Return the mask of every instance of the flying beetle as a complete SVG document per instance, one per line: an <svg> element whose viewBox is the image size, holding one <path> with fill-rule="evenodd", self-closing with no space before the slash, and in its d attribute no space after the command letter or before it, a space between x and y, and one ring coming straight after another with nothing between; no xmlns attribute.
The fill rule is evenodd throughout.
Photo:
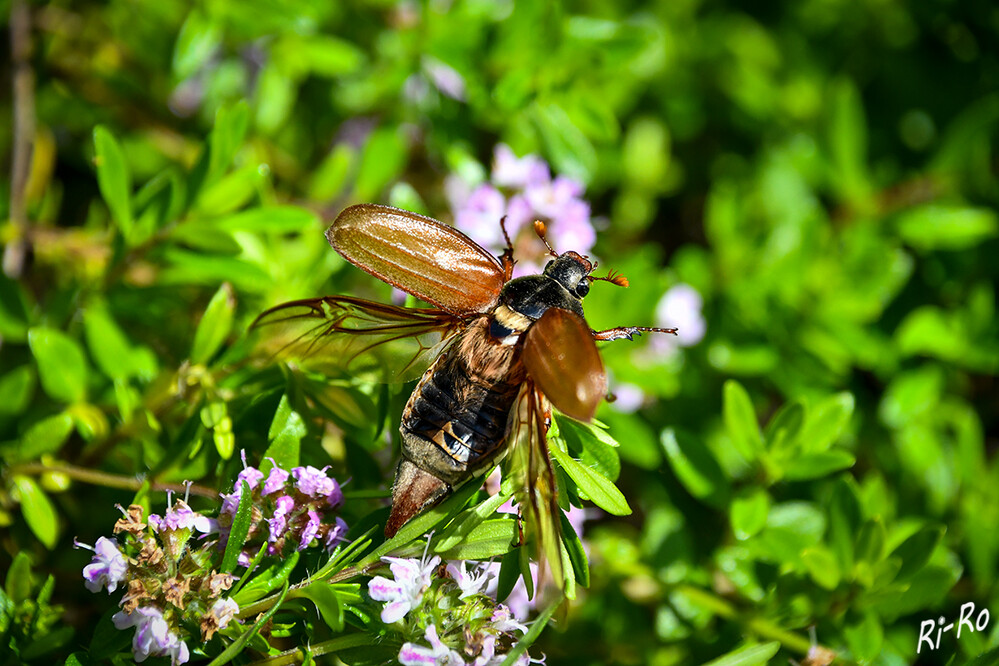
<svg viewBox="0 0 999 666"><path fill-rule="evenodd" d="M424 370L405 407L401 419L402 452L392 491L392 508L384 532L390 538L410 519L449 496L455 488L488 471L509 451L516 459L518 500L528 528L556 581L561 579L560 530L555 477L546 442L552 407L577 420L590 421L607 390L607 379L595 342L630 338L640 332L676 333L676 329L628 326L599 331L588 328L581 303L595 280L627 287L624 276L595 277L590 259L573 251L557 252L547 242L544 223L535 221L535 229L551 256L542 274L513 279L513 247L503 226L507 247L499 259L456 229L428 217L385 206L362 204L343 209L325 233L332 247L350 263L385 282L430 304L434 308L403 308L342 295L288 302L262 313L253 327L274 327L283 333L285 354L349 360L398 341L417 341L415 353L403 358L396 371Z"/></svg>

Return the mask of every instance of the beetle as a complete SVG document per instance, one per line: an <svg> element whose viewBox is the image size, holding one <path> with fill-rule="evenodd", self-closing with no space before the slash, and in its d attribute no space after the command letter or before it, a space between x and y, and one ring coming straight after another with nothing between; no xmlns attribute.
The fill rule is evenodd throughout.
<svg viewBox="0 0 999 666"><path fill-rule="evenodd" d="M595 280L627 287L624 276L594 277L591 259L574 251L556 252L546 240L544 223L535 221L535 229L551 257L541 274L513 279L513 247L503 225L506 248L499 259L456 229L428 217L386 206L362 204L343 209L325 233L330 245L349 262L377 278L434 306L430 308L403 308L342 295L308 299L279 305L261 314L252 326L280 329L284 354L347 360L409 340L417 347L392 369L407 374L427 366L403 410L401 421L402 451L392 491L392 509L385 528L386 537L392 537L408 520L447 497L455 488L484 473L511 450L521 473L517 500L556 581L560 572L559 529L555 477L546 442L552 406L576 420L590 421L607 390L607 379L595 341L618 340L645 332L676 333L676 329L632 326L593 331L585 322L582 302Z"/></svg>

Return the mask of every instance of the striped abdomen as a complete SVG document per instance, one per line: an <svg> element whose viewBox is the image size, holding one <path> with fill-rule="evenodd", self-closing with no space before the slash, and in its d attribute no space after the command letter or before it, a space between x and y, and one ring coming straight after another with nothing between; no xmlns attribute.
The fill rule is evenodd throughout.
<svg viewBox="0 0 999 666"><path fill-rule="evenodd" d="M414 391L404 411L401 426L404 456L450 485L455 485L467 479L470 472L491 462L497 457L506 441L509 414L524 379L524 372L519 361L519 347L494 338L489 331L489 318L482 318L471 325L425 374Z"/></svg>

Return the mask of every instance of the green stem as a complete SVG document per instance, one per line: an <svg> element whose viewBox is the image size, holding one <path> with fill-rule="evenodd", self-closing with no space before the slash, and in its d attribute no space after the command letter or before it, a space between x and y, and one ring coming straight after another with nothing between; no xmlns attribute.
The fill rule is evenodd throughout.
<svg viewBox="0 0 999 666"><path fill-rule="evenodd" d="M289 664L295 664L304 662L307 656L315 657L335 653L341 650L372 645L373 641L372 637L366 634L351 634L312 645L308 651L308 656L302 648L295 649L251 663L251 666L285 666Z"/></svg>
<svg viewBox="0 0 999 666"><path fill-rule="evenodd" d="M140 479L133 476L121 476L66 464L48 465L40 463L26 463L11 466L9 470L11 474L38 475L49 473L57 473L64 474L72 479L82 482L105 487L137 491L148 485L152 490L161 491L172 491L183 494L189 491L191 495L200 496L213 499L218 499L218 491L204 486L173 483L166 483Z"/></svg>

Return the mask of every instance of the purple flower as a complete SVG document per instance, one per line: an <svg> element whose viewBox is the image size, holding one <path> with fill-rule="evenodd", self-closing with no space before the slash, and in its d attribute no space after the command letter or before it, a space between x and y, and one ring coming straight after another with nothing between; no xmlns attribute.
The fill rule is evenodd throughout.
<svg viewBox="0 0 999 666"><path fill-rule="evenodd" d="M299 544L297 548L300 551L305 549L317 535L320 525L320 515L314 510L307 511L308 521L301 531L299 538Z"/></svg>
<svg viewBox="0 0 999 666"><path fill-rule="evenodd" d="M308 496L319 497L327 497L337 489L336 482L326 475L325 468L321 470L311 466L293 468L291 472L296 480L296 488L302 493Z"/></svg>
<svg viewBox="0 0 999 666"><path fill-rule="evenodd" d="M490 248L500 248L504 243L500 221L507 212L505 196L490 184L483 184L474 189L455 214L455 226L474 237L481 244ZM513 229L508 219L508 231L515 233Z"/></svg>
<svg viewBox="0 0 999 666"><path fill-rule="evenodd" d="M141 607L129 614L120 611L112 616L115 627L121 630L134 626L136 630L133 639L133 653L137 662L141 662L150 656L169 656L173 665L186 663L190 657L186 643L180 639L178 635L171 630L169 624L159 609L152 607Z"/></svg>
<svg viewBox="0 0 999 666"><path fill-rule="evenodd" d="M237 493L241 492L242 482L245 481L248 485L250 490L254 490L264 476L260 470L254 467L245 467L238 475L234 487Z"/></svg>
<svg viewBox="0 0 999 666"><path fill-rule="evenodd" d="M702 313L703 300L698 291L689 285L681 283L668 289L656 306L655 317L658 326L667 327L675 327L679 329L676 336L662 335L654 337L655 345L664 349L673 349L675 345L690 347L699 343L705 335L706 325Z"/></svg>
<svg viewBox="0 0 999 666"><path fill-rule="evenodd" d="M382 560L389 563L394 581L378 575L368 583L370 597L375 600L388 602L381 613L381 621L386 624L391 624L403 618L411 610L419 606L422 601L424 591L431 584L431 575L440 562L440 557L435 556L428 561L383 556Z"/></svg>
<svg viewBox="0 0 999 666"><path fill-rule="evenodd" d="M521 188L541 182L546 182L551 178L547 164L538 155L530 154L519 159L510 148L504 144L498 144L495 150L491 178L493 182L502 187Z"/></svg>
<svg viewBox="0 0 999 666"><path fill-rule="evenodd" d="M93 548L78 542L73 542L78 546L94 550L94 555L90 564L86 565L83 570L85 585L89 591L96 593L106 585L109 594L115 591L120 583L124 582L128 566L126 559L119 549L115 540L99 536Z"/></svg>
<svg viewBox="0 0 999 666"><path fill-rule="evenodd" d="M269 527L269 536L268 541L272 543L276 542L284 532L287 527L287 516L295 507L295 500L286 494L276 499L273 517L267 520Z"/></svg>
<svg viewBox="0 0 999 666"><path fill-rule="evenodd" d="M336 522L335 526L331 527L328 532L326 538L326 547L328 551L332 552L338 543L346 540L345 535L348 529L346 522L338 516L336 518Z"/></svg>
<svg viewBox="0 0 999 666"><path fill-rule="evenodd" d="M149 525L157 532L187 530L193 529L203 533L208 533L211 529L211 523L207 517L193 511L184 500L178 500L175 504L167 510L162 518L155 514L151 514L148 519Z"/></svg>
<svg viewBox="0 0 999 666"><path fill-rule="evenodd" d="M399 662L404 666L420 666L424 665L439 666L466 666L461 654L445 646L438 636L436 627L431 624L426 629L425 637L430 644L430 648L412 643L405 643L400 650L398 657Z"/></svg>
<svg viewBox="0 0 999 666"><path fill-rule="evenodd" d="M455 561L448 564L446 570L452 578L458 585L461 591L459 599L463 599L469 596L480 593L486 586L493 574L487 567L483 567L477 564L473 565L470 571L467 570L468 563L465 561Z"/></svg>
<svg viewBox="0 0 999 666"><path fill-rule="evenodd" d="M290 475L289 472L279 467L275 464L270 470L262 488L261 495L265 496L283 489Z"/></svg>
<svg viewBox="0 0 999 666"><path fill-rule="evenodd" d="M546 222L548 240L558 253L573 250L583 254L589 253L596 240L596 232L591 222L589 204L582 198L583 184L568 177L558 176L553 181L546 163L534 154L519 158L506 146L501 144L496 147L491 182L479 185L471 194L466 194L456 177L451 179L448 194L454 212L455 226L495 253L502 251L506 245L499 223L500 218L506 215L506 228L516 247L517 265L515 275L538 273L547 257L547 251L535 236L531 222L539 219Z"/></svg>

